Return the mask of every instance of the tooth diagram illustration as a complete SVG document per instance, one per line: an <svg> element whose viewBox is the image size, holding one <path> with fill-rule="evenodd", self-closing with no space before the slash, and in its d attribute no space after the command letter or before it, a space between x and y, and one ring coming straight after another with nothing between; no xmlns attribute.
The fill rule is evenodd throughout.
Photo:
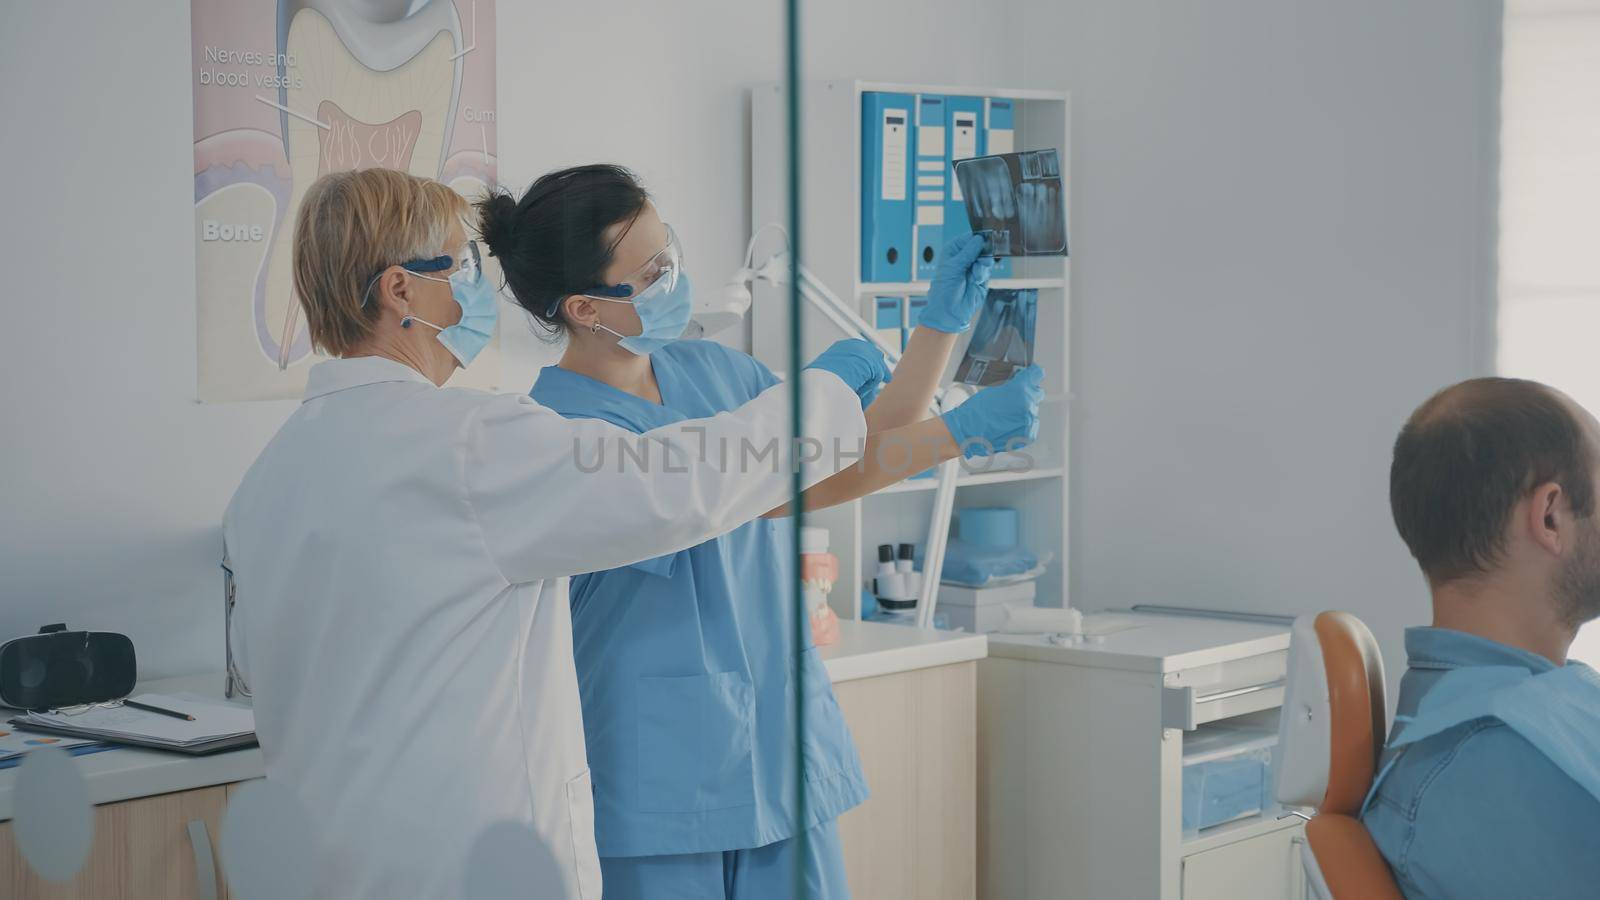
<svg viewBox="0 0 1600 900"><path fill-rule="evenodd" d="M220 0L192 0L196 66L195 191L201 400L260 399L297 396L312 352L292 284L293 222L308 187L323 173L383 166L438 180L469 197L494 181L493 0L281 0L267 4ZM498 371L493 362L457 380L491 384Z"/></svg>
<svg viewBox="0 0 1600 900"><path fill-rule="evenodd" d="M430 2L409 15L410 0L283 0L278 9L280 76L286 75L286 60L291 56L298 61L299 85L279 89L280 121L292 182L287 221L291 223L307 188L318 176L334 171L373 167L393 168L430 178L438 177L451 134L463 67L458 51L465 47L456 8L449 2ZM288 364L310 354L309 340L299 318L290 275L291 228L279 227L268 270L262 326L268 331L264 344Z"/></svg>

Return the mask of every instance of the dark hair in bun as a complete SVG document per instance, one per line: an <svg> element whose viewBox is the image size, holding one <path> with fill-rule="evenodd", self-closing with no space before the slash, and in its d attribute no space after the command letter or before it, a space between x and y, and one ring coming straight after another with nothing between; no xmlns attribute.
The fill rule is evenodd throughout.
<svg viewBox="0 0 1600 900"><path fill-rule="evenodd" d="M632 171L617 165L594 164L553 171L537 179L518 200L504 190L493 191L477 203L479 233L490 254L498 260L516 302L550 334L561 334L566 329L557 306L564 297L600 286L615 249L603 236L611 225L636 218L650 198Z"/></svg>

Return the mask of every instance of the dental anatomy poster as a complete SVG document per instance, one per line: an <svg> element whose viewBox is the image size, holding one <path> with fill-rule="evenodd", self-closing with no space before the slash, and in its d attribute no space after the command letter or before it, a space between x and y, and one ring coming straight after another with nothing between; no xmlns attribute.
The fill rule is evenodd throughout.
<svg viewBox="0 0 1600 900"><path fill-rule="evenodd" d="M322 173L382 166L441 181L472 201L496 180L495 22L493 0L192 0L195 217L199 400L207 402L295 398L304 390L307 369L316 360L292 285L291 252L295 216L308 187ZM499 374L498 346L492 343L468 370L458 371L451 385L494 388Z"/></svg>

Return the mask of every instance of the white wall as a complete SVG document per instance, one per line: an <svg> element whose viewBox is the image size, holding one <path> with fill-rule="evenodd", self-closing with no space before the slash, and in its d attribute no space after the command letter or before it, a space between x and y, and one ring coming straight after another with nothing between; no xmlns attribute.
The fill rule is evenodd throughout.
<svg viewBox="0 0 1600 900"><path fill-rule="evenodd" d="M240 475L292 407L290 403L199 405L196 398L192 115L188 2L134 4L8 3L0 43L0 117L18 126L0 129L0 151L7 177L0 243L5 249L5 386L0 395L5 489L0 511L0 636L11 637L50 622L127 632L134 640L143 670L155 674L220 667L221 617L218 520Z"/></svg>
<svg viewBox="0 0 1600 900"><path fill-rule="evenodd" d="M1075 343L1074 586L1079 603L1186 602L1274 610L1351 607L1388 637L1423 614L1421 588L1386 518L1386 449L1402 416L1430 390L1480 367L1497 12L1481 2L1183 0L807 0L802 38L807 77L1029 84L1074 91ZM133 4L11 3L0 43L0 116L31 127L0 132L0 157L13 175L0 234L8 256L3 507L0 511L0 637L54 621L131 633L151 674L216 668L221 662L217 521L240 475L294 404L195 404L188 3ZM606 158L638 168L685 240L696 283L714 288L737 264L748 227L747 84L782 77L781 6L777 0L564 4L499 2L500 172L517 188L551 167ZM538 346L513 322L508 384L532 381Z"/></svg>
<svg viewBox="0 0 1600 900"><path fill-rule="evenodd" d="M1339 607L1360 614L1380 637L1391 674L1403 669L1402 627L1428 619L1426 589L1388 517L1387 474L1391 444L1405 416L1435 388L1489 369L1499 4L1458 0L1321 0L1170 2L1151 0L1042 0L1031 5L1020 56L1028 82L1073 90L1074 342L1073 601L1090 608L1144 602L1292 613Z"/></svg>

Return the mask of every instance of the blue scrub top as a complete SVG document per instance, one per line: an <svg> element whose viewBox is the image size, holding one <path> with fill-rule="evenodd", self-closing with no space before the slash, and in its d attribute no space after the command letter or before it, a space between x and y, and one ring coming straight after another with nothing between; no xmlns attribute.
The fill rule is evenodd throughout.
<svg viewBox="0 0 1600 900"><path fill-rule="evenodd" d="M612 570L576 576L571 581L572 622L588 755L593 777L597 844L602 857L699 853L765 846L834 818L868 797L859 759L807 629L804 658L806 822L796 825L794 789L796 774L792 649L796 617L792 519L759 519L687 550ZM568 418L597 418L636 432L732 410L778 382L756 359L710 340L672 342L650 356L663 403L656 404L553 365L542 370L530 394L539 403ZM615 446L604 464L617 465Z"/></svg>

